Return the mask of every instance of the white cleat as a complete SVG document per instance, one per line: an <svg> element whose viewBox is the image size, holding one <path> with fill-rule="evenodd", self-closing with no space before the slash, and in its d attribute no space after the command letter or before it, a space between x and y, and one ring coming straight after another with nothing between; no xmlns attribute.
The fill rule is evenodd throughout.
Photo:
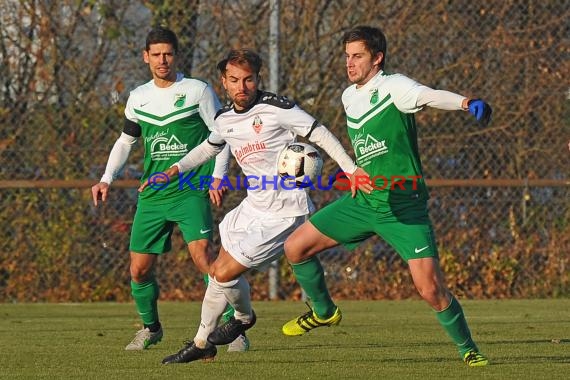
<svg viewBox="0 0 570 380"><path fill-rule="evenodd" d="M162 340L163 334L162 326L157 332L151 332L148 328L144 328L138 331L137 332L134 338L124 349L128 351L135 350L142 350L146 349L151 345L156 344Z"/></svg>
<svg viewBox="0 0 570 380"><path fill-rule="evenodd" d="M230 352L245 352L249 350L250 344L249 340L245 334L242 334L232 342L228 345L228 347L227 351Z"/></svg>

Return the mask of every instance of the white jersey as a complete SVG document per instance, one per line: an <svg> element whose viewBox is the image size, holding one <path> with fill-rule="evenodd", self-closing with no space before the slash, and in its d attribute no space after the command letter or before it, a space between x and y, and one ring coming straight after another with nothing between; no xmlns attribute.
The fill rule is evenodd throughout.
<svg viewBox="0 0 570 380"><path fill-rule="evenodd" d="M280 188L277 170L278 156L286 146L295 141L297 135L305 137L319 123L310 115L296 105L285 98L266 92L260 92L254 104L244 111L236 111L233 107L221 110L216 116L214 127L215 133L229 145L230 149L248 180L250 186L247 197L244 201L258 212L279 217L288 217L304 215L312 212L314 208L306 190L298 189L293 190Z"/></svg>

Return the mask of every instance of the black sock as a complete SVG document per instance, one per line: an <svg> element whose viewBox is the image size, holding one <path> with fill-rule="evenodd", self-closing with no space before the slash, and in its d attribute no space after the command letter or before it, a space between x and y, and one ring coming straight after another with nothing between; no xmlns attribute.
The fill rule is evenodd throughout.
<svg viewBox="0 0 570 380"><path fill-rule="evenodd" d="M160 322L156 322L150 325L146 325L145 323L144 327L149 329L151 333L152 332L156 332L160 330L161 326Z"/></svg>

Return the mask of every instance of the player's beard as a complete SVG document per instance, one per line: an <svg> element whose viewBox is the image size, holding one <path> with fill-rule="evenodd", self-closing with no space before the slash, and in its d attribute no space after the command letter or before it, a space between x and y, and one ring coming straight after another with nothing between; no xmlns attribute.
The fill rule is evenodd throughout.
<svg viewBox="0 0 570 380"><path fill-rule="evenodd" d="M237 108L243 109L248 108L253 102L255 98L255 93L250 93L246 94L238 94L241 95L246 95L244 96L234 97L233 103L239 107Z"/></svg>

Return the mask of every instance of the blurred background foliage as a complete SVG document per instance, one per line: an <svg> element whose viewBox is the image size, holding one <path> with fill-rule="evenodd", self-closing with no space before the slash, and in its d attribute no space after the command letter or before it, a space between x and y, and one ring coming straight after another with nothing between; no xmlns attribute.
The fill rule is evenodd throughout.
<svg viewBox="0 0 570 380"><path fill-rule="evenodd" d="M290 97L328 126L349 147L340 95L348 84L344 69L343 32L359 23L382 27L388 38L387 72L401 72L429 86L486 99L495 109L490 127L481 130L467 113L426 110L417 114L420 150L427 179L432 180L430 208L448 284L459 295L466 298L567 297L570 293L569 269L570 233L569 71L569 1L493 0L478 3L466 0L407 2L398 1L284 0L280 2L279 93ZM180 38L184 73L211 82L221 99L225 100L215 65L230 48L247 47L257 50L267 62L262 72L265 86L268 82L270 1L169 1L63 0L59 1L7 0L0 3L0 208L0 301L129 301L128 240L137 197L136 188L114 186L105 208L93 208L89 188L101 177L110 149L122 130L123 108L130 90L151 78L141 56L147 31L160 23L175 30ZM338 298L363 299L399 299L417 296L404 263L381 239L372 238L351 253L341 248L321 254L333 295ZM194 268L179 233L175 232L172 252L161 258L158 271L163 299L200 300L204 291L202 277ZM285 260L280 261L279 299L301 298L301 293ZM121 179L138 179L143 163L140 145L132 153ZM254 299L269 299L266 273L250 273ZM246 195L241 191L230 192L222 208L215 211L216 222ZM505 180L507 184L447 186L435 180ZM312 194L318 208L341 195L333 191ZM66 180L53 185L29 185L29 181ZM325 157L325 174L337 171L333 162ZM234 163L231 175L240 173Z"/></svg>

